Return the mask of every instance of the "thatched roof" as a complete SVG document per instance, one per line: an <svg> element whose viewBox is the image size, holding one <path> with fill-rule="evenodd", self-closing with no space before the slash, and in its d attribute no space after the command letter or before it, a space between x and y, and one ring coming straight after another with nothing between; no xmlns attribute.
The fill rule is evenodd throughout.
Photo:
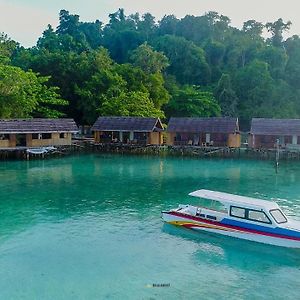
<svg viewBox="0 0 300 300"><path fill-rule="evenodd" d="M194 133L234 133L239 131L238 120L237 118L223 117L199 118L171 118L168 124L167 132Z"/></svg>
<svg viewBox="0 0 300 300"><path fill-rule="evenodd" d="M0 119L0 134L19 133L43 133L64 132L69 132L73 133L78 132L78 127L73 119L46 119L37 118L33 119Z"/></svg>
<svg viewBox="0 0 300 300"><path fill-rule="evenodd" d="M300 136L300 119L277 119L257 118L253 118L251 124L251 128L250 132L251 134L262 135L279 135L277 136L291 135L289 136L295 135Z"/></svg>
<svg viewBox="0 0 300 300"><path fill-rule="evenodd" d="M153 118L147 117L149 118L139 117L99 117L93 126L91 131L126 131L145 132L162 131L163 129L162 124L159 118Z"/></svg>

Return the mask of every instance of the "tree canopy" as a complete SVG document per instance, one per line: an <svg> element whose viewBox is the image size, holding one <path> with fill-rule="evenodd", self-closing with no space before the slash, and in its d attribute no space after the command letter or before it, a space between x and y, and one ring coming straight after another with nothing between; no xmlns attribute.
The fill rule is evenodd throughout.
<svg viewBox="0 0 300 300"><path fill-rule="evenodd" d="M292 25L290 21L279 19L265 24L252 20L245 21L241 29L233 27L229 18L216 12L209 12L201 16L188 15L180 19L173 15L167 15L158 21L150 13L126 15L123 8L109 15L109 22L105 24L98 20L91 22L82 22L79 15L71 14L66 10L60 10L58 28L47 27L34 47L26 49L10 39L3 33L0 37L1 97L0 115L7 116L13 115L18 116L57 113L72 117L80 124L92 124L99 115L120 115L159 116L167 118L171 116L206 116L219 115L240 117L246 127L252 117L300 117L300 38L296 35L285 39L285 34ZM17 103L15 113L9 113L5 103ZM10 74L14 74L16 82L9 82ZM8 96L7 85L14 87ZM263 36L264 31L268 32L268 37Z"/></svg>

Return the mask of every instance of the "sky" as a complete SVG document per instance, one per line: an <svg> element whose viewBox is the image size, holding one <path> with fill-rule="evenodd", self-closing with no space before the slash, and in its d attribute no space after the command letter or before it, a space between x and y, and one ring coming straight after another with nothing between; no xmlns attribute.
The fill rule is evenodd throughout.
<svg viewBox="0 0 300 300"><path fill-rule="evenodd" d="M179 18L183 17L188 14L193 15L202 15L209 11L216 11L221 14L228 16L231 20L231 25L240 28L245 21L252 19L263 23L272 22L281 17L285 21L290 20L293 24L288 35L300 34L300 19L299 15L300 7L300 2L296 0L203 0L94 0L0 0L0 32L4 32L11 38L19 42L25 47L29 47L34 45L49 23L55 28L58 23L58 14L61 9L66 9L72 14L79 14L81 21L94 21L97 19L105 23L108 21L108 14L116 11L120 8L124 8L126 15L137 12L141 14L149 12L155 16L157 21L165 15L172 14Z"/></svg>

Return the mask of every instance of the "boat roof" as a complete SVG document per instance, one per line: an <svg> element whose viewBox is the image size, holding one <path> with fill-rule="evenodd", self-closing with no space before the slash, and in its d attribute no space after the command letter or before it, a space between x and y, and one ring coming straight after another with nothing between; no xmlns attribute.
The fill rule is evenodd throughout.
<svg viewBox="0 0 300 300"><path fill-rule="evenodd" d="M217 201L225 205L227 204L230 205L234 205L249 208L263 208L268 210L273 209L278 209L279 207L277 203L271 201L259 199L248 197L221 192L202 189L189 193L190 197L191 196L213 200Z"/></svg>

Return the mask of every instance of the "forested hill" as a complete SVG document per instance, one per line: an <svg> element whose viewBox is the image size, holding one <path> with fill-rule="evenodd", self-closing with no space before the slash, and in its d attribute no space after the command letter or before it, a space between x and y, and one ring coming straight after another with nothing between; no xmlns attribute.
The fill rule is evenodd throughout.
<svg viewBox="0 0 300 300"><path fill-rule="evenodd" d="M81 22L79 16L70 14L65 9L59 13L59 25L55 30L49 25L37 42L36 46L26 49L9 39L3 34L0 40L0 117L57 116L64 114L75 119L79 124L92 124L98 115L118 115L159 116L166 119L172 116L238 116L246 127L251 117L300 117L300 40L298 35L284 39L283 35L292 24L279 19L272 23L263 24L252 20L246 21L242 29L233 28L228 17L212 12L199 16L188 15L181 19L169 14L157 22L151 14L126 16L122 8L115 13L110 14L108 24L103 24L98 19L94 22ZM263 38L263 31L268 31L269 38Z"/></svg>

